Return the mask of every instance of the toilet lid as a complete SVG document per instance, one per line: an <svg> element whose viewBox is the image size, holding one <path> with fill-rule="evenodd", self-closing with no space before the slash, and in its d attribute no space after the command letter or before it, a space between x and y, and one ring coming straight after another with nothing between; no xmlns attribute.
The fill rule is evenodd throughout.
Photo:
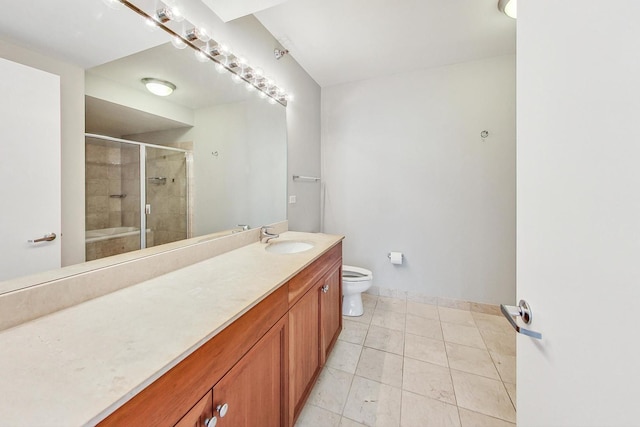
<svg viewBox="0 0 640 427"><path fill-rule="evenodd" d="M356 282L372 280L372 272L366 269L347 265L343 265L342 272L342 279L351 282Z"/></svg>

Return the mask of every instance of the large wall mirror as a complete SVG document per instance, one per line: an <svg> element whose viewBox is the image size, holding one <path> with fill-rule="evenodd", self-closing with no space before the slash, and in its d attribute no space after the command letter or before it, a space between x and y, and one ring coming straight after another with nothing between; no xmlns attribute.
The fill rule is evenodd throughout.
<svg viewBox="0 0 640 427"><path fill-rule="evenodd" d="M205 235L225 235L239 230L238 225L256 227L286 219L287 146L285 107L265 101L243 83L235 84L227 73L219 73L211 61L199 62L191 49L177 49L161 30L148 30L140 17L128 9L112 10L101 0L63 0L52 3L12 2L0 19L0 45L6 52L12 45L85 69L85 90L81 100L72 100L78 105L84 104L85 116L84 153L85 191L83 200L76 200L84 209L84 242L61 240L61 245L82 245L87 261L120 253ZM170 82L176 88L171 95L162 97L150 94L142 79L157 79ZM0 277L0 293L16 289L5 285L11 277ZM30 281L11 280L19 286ZM63 129L62 145L69 132ZM5 246L2 251L14 251Z"/></svg>

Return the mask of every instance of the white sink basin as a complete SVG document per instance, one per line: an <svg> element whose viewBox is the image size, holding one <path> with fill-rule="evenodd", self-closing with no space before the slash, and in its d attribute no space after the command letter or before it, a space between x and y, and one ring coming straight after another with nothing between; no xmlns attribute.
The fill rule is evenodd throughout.
<svg viewBox="0 0 640 427"><path fill-rule="evenodd" d="M267 252L279 254L290 254L302 252L310 249L314 247L314 245L310 243L297 241L276 241L268 244L265 248Z"/></svg>

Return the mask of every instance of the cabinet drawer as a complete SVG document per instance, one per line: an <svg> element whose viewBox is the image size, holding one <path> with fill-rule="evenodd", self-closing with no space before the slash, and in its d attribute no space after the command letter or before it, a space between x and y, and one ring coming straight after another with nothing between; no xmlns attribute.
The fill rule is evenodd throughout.
<svg viewBox="0 0 640 427"><path fill-rule="evenodd" d="M335 263L341 263L342 257L342 243L340 242L326 253L298 274L288 282L289 288L289 306L292 306L299 299L324 275L333 268Z"/></svg>

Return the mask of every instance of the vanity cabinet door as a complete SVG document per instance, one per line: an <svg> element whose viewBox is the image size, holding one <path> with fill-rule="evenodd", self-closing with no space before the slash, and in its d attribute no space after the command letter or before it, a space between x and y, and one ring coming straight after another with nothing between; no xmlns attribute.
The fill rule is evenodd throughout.
<svg viewBox="0 0 640 427"><path fill-rule="evenodd" d="M320 367L320 356L319 347L320 343L319 320L319 286L313 286L297 303L290 308L288 316L289 324L289 401L290 419L292 423L297 418L316 377L319 373Z"/></svg>
<svg viewBox="0 0 640 427"><path fill-rule="evenodd" d="M338 264L326 275L321 287L319 296L320 302L321 354L321 365L324 365L331 349L337 339L342 327L342 312L341 269L341 263Z"/></svg>
<svg viewBox="0 0 640 427"><path fill-rule="evenodd" d="M212 418L213 412L212 392L210 391L186 414L174 427L207 427L207 422Z"/></svg>
<svg viewBox="0 0 640 427"><path fill-rule="evenodd" d="M217 418L216 427L224 427L257 426L272 427L285 426L287 422L286 396L287 392L286 374L288 365L286 355L287 325L286 316L277 323L260 340L213 388L213 404L214 414Z"/></svg>

